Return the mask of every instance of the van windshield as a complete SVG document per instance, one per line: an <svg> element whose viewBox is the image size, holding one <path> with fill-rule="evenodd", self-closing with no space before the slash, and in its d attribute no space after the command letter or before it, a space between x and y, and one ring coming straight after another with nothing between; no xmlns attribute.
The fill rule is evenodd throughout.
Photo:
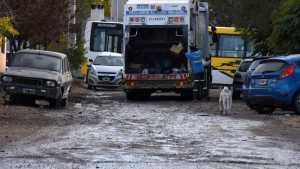
<svg viewBox="0 0 300 169"><path fill-rule="evenodd" d="M255 68L254 74L256 74L263 73L261 74L269 73L273 73L281 70L286 64L284 61L274 60L270 61L267 61L263 62L257 66L256 70Z"/></svg>
<svg viewBox="0 0 300 169"><path fill-rule="evenodd" d="M26 53L20 53L15 55L13 60L11 64L11 66L16 67L25 67L30 68L47 70L52 71L60 72L62 63L60 58L54 56L38 54Z"/></svg>
<svg viewBox="0 0 300 169"><path fill-rule="evenodd" d="M110 66L123 66L124 63L122 57L118 57L106 56L98 56L95 60L93 64L95 65Z"/></svg>

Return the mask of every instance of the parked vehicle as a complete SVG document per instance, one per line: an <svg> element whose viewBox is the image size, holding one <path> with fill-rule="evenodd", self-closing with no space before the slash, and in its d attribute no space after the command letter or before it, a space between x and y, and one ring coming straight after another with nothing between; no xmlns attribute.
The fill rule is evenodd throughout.
<svg viewBox="0 0 300 169"><path fill-rule="evenodd" d="M240 65L234 76L233 81L233 98L237 99L240 98L241 94L242 94L242 90L244 83L245 82L248 70L254 59L249 59L251 58L242 60Z"/></svg>
<svg viewBox="0 0 300 169"><path fill-rule="evenodd" d="M272 113L276 108L289 109L293 109L296 113L300 114L300 55L292 55L288 56L284 56L263 60L259 64L251 75L249 79L249 86L244 89L245 99L246 102L249 107L255 110L259 113Z"/></svg>
<svg viewBox="0 0 300 169"><path fill-rule="evenodd" d="M241 60L245 58L251 57L253 53L253 45L249 40L243 39L241 32L234 27L216 27L217 42L211 46L210 55L211 53L212 79L212 85L216 86L223 85L233 85L234 76L236 72L239 67ZM209 32L212 36L213 31L210 27Z"/></svg>
<svg viewBox="0 0 300 169"><path fill-rule="evenodd" d="M186 99L193 99L193 89L192 70L189 62L185 55L186 53L191 51L191 48L196 49L193 51L201 50L205 58L209 58L208 51L208 4L198 1L182 0L163 1L143 0L144 1L128 0L125 7L124 26L124 49L125 65L124 90L128 99L146 99L153 93L157 91L166 92L174 92L181 93L181 96ZM204 80L208 81L208 77Z"/></svg>
<svg viewBox="0 0 300 169"><path fill-rule="evenodd" d="M242 87L242 93L243 95L247 95L248 94L244 93L248 91L246 90L245 89L249 88L251 75L255 70L258 65L263 61L269 58L272 58L270 57L256 57L249 67L245 77L244 83Z"/></svg>
<svg viewBox="0 0 300 169"><path fill-rule="evenodd" d="M88 88L91 89L98 87L119 87L122 79L123 68L124 66L124 61L122 55L118 53L107 52L103 52L98 56L97 56L95 60L92 62L88 76Z"/></svg>
<svg viewBox="0 0 300 169"><path fill-rule="evenodd" d="M86 61L93 60L103 52L111 52L122 53L123 41L123 24L118 22L109 21L105 21L104 12L110 7L105 6L103 7L100 5L92 9L91 10L91 16L86 24L85 31L85 41L86 57ZM88 68L89 63L87 62L82 65L81 72L87 83ZM116 9L115 2L111 8Z"/></svg>
<svg viewBox="0 0 300 169"><path fill-rule="evenodd" d="M45 99L49 100L51 105L56 106L66 106L69 96L71 90L72 76L70 69L70 65L66 55L59 53L51 52L47 51L31 50L23 50L15 54L11 63L7 70L1 78L2 84L3 89L5 93L5 99L8 103L14 101L17 97L22 96L31 96L37 99Z"/></svg>

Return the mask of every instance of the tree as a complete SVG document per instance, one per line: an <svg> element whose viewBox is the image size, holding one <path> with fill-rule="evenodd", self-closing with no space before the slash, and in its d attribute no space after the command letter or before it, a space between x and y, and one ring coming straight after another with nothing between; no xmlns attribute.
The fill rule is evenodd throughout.
<svg viewBox="0 0 300 169"><path fill-rule="evenodd" d="M285 54L300 53L300 1L298 0L284 0L286 1L282 1L282 3L279 8L276 12L273 17L273 30L269 38L268 39L268 44L271 48L274 53L279 54Z"/></svg>
<svg viewBox="0 0 300 169"><path fill-rule="evenodd" d="M13 20L13 24L20 34L17 38L12 40L12 42L19 42L17 43L12 43L12 46L17 50L23 47L27 47L29 43L31 48L36 48L37 46L41 46L45 48L53 41L59 40L60 36L68 31L68 26L70 18L70 0L11 0L8 3L9 7L13 10L14 14Z"/></svg>
<svg viewBox="0 0 300 169"><path fill-rule="evenodd" d="M249 39L253 41L257 52L258 52L264 55L273 52L266 40L270 35L273 29L272 22L272 17L274 12L278 7L281 0L253 0L249 1L241 0L208 0L212 9L211 10L211 14L216 17L210 19L218 26L235 26L243 32L244 37Z"/></svg>
<svg viewBox="0 0 300 169"><path fill-rule="evenodd" d="M18 33L16 29L14 29L13 24L12 26L11 19L8 17L0 17L0 34L1 34L7 37L13 37L18 35Z"/></svg>

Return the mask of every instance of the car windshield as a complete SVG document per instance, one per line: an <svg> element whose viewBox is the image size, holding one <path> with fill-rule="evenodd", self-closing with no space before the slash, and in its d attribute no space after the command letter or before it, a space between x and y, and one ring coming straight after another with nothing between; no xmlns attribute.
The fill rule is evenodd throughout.
<svg viewBox="0 0 300 169"><path fill-rule="evenodd" d="M242 62L239 68L239 71L242 72L247 72L247 71L249 68L252 62L250 61L246 61Z"/></svg>
<svg viewBox="0 0 300 169"><path fill-rule="evenodd" d="M248 70L252 71L255 70L255 69L259 64L261 61L259 60L257 60L253 62L252 63L249 68Z"/></svg>
<svg viewBox="0 0 300 169"><path fill-rule="evenodd" d="M30 68L46 70L60 72L61 70L61 59L57 57L48 55L37 54L29 53L20 53L15 55L13 60L11 64L11 66L18 67L26 67Z"/></svg>
<svg viewBox="0 0 300 169"><path fill-rule="evenodd" d="M124 62L123 63L123 59L122 57L106 56L98 56L95 60L93 64L95 65L110 66L123 66Z"/></svg>
<svg viewBox="0 0 300 169"><path fill-rule="evenodd" d="M256 73L273 73L278 71L282 69L286 64L285 62L281 61L271 60L273 61L267 61L263 62L257 66L257 67L254 72L254 73L258 74Z"/></svg>

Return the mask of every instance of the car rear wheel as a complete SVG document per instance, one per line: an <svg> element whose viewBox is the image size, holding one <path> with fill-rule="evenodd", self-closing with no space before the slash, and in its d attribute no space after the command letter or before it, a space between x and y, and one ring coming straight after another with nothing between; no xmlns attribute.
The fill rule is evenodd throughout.
<svg viewBox="0 0 300 169"><path fill-rule="evenodd" d="M272 114L275 110L275 108L274 107L270 107L258 106L259 107L255 107L255 110L260 114Z"/></svg>
<svg viewBox="0 0 300 169"><path fill-rule="evenodd" d="M300 92L298 92L294 100L294 106L295 112L296 114L300 114Z"/></svg>
<svg viewBox="0 0 300 169"><path fill-rule="evenodd" d="M255 106L248 102L246 102L246 104L249 108L254 110L255 108Z"/></svg>

